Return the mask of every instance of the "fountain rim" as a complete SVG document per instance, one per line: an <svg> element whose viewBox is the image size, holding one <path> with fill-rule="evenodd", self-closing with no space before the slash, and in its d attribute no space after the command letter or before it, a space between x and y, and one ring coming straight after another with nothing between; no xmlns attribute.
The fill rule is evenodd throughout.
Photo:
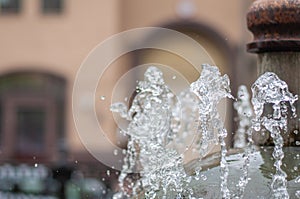
<svg viewBox="0 0 300 199"><path fill-rule="evenodd" d="M253 41L247 44L247 51L250 53L279 52L300 52L300 28L299 30L300 22L300 0L255 0L252 4L248 10L246 18L248 30L253 33Z"/></svg>

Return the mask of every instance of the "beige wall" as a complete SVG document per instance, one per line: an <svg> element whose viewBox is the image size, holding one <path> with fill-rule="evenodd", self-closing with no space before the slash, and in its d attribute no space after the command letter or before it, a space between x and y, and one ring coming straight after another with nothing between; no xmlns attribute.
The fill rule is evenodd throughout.
<svg viewBox="0 0 300 199"><path fill-rule="evenodd" d="M252 0L239 1L241 0L229 0L225 1L213 0L189 0L195 4L195 12L190 19L208 25L220 33L231 43L239 43L245 34L244 26L241 25L245 23L245 13L247 9L247 4ZM122 30L139 27L161 25L171 22L184 20L178 14L176 10L181 1L179 0L153 0L149 1L143 0L126 0L122 2Z"/></svg>
<svg viewBox="0 0 300 199"><path fill-rule="evenodd" d="M67 107L66 129L70 144L73 150L79 150L81 146L75 130L71 109L71 100L72 88L76 73L79 68L81 63L91 50L99 43L109 36L118 32L119 18L119 6L117 0L112 0L108 1L102 0L89 0L87 4L85 1L69 0L65 0L65 9L62 14L56 15L44 15L39 11L40 6L38 0L24 0L23 3L22 12L17 15L0 16L0 56L0 74L18 70L31 70L46 71L60 75L66 78L68 84L67 91Z"/></svg>
<svg viewBox="0 0 300 199"><path fill-rule="evenodd" d="M65 0L65 9L62 14L56 15L43 15L40 11L39 0L23 0L23 6L22 11L19 15L0 16L0 72L1 74L22 69L27 70L32 70L47 71L65 77L68 83L67 92L67 114L66 123L68 140L73 151L81 150L82 146L76 132L74 125L71 108L71 100L72 88L76 73L81 63L88 54L95 46L108 37L123 30L139 27L161 25L176 21L184 21L176 11L176 7L180 1L178 0L90 0L86 1L80 0ZM208 25L219 33L228 41L231 46L242 46L250 38L245 28L245 11L250 0L245 1L237 0L229 0L225 1L215 0L193 0L197 10L191 19L200 23ZM128 62L128 58L116 64L121 65ZM107 100L105 106L110 105Z"/></svg>
<svg viewBox="0 0 300 199"><path fill-rule="evenodd" d="M178 22L193 21L207 26L216 31L228 44L233 50L234 62L230 69L235 72L229 76L236 85L245 84L249 86L253 83L256 77L256 68L255 59L257 57L246 52L246 44L250 42L253 37L247 29L246 20L246 13L253 0L228 0L224 1L216 0L184 0L192 2L195 6L195 13L189 18L181 18L176 10L178 6L183 0L153 0L149 1L143 0L127 0L122 1L121 24L121 30L125 30L133 28L148 26L159 26L174 22ZM232 89L236 93L236 86ZM218 59L223 55L217 55ZM223 62L216 61L218 64ZM205 46L205 41L202 45Z"/></svg>

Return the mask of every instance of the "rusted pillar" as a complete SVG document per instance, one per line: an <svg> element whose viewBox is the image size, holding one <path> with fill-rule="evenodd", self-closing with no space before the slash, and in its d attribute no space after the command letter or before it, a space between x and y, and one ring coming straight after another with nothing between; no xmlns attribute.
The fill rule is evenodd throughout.
<svg viewBox="0 0 300 199"><path fill-rule="evenodd" d="M274 72L283 80L287 83L291 92L300 96L300 18L300 0L256 0L252 5L247 15L247 22L248 28L253 34L254 38L252 42L247 45L248 52L258 54L258 75L260 75L267 71ZM296 103L297 109L297 119L291 119L289 122L289 136L286 140L286 145L296 145L296 140L300 140L300 131L297 135L297 130L299 130L300 104L300 100Z"/></svg>

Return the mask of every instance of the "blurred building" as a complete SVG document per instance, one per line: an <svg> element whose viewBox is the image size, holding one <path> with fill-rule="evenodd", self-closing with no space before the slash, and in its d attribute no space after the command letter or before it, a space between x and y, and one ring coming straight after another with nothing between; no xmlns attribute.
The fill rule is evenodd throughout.
<svg viewBox="0 0 300 199"><path fill-rule="evenodd" d="M59 160L61 151L67 150L68 161L87 162L97 162L89 154L81 142L76 130L72 115L72 89L77 70L90 51L99 43L114 34L133 28L149 26L167 27L189 35L201 44L205 48L222 71L230 76L234 93L239 84L250 85L255 73L254 61L245 53L245 44L251 39L246 29L245 15L251 0L229 0L225 1L213 0L150 0L146 1L136 0L90 0L86 1L76 0L0 0L0 138L1 162L10 162L35 161L54 162ZM134 65L153 62L169 65L181 71L191 81L195 80L199 75L183 60L169 53L155 50L145 50L138 53L133 53L120 58L114 65L113 69L107 73L107 77L101 80L99 87L103 86L107 90L111 90L118 77ZM98 115L111 140L116 143L115 127L111 116L107 116L108 110L103 111L99 110ZM111 149L104 145L96 144L95 148L108 157L112 155ZM109 97L103 104L108 107L110 102ZM152 39L159 43L159 39L154 35ZM185 46L175 41L172 45ZM96 96L98 100L102 94L98 92ZM88 92L83 98L90 96ZM97 139L96 135L90 139Z"/></svg>

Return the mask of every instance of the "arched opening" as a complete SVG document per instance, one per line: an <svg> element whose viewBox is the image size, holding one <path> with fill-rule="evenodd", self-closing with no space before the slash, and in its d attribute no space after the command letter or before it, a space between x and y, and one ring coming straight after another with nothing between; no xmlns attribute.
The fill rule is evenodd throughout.
<svg viewBox="0 0 300 199"><path fill-rule="evenodd" d="M52 74L33 71L17 71L0 76L0 134L2 155L11 161L17 160L28 161L38 158L41 160L49 161L56 157L59 140L64 138L65 126L65 101L66 79Z"/></svg>
<svg viewBox="0 0 300 199"><path fill-rule="evenodd" d="M164 65L174 70L163 70L165 82L169 85L170 82L177 87L176 91L183 91L183 89L187 89L188 85L179 83L179 78L175 77L176 80L173 80L173 74L181 74L190 84L198 78L199 78L199 71L190 63L184 58L174 53L158 49L143 48L126 54L116 61L105 72L103 76L109 77L110 83L115 89L110 93L105 91L109 86L104 81L99 83L97 90L98 99L102 96L112 96L114 102L125 101L129 106L136 93L134 91L137 80L142 80L145 67L150 65L157 64L160 69L164 69ZM231 78L232 82L234 82L232 72L234 68L235 61L233 58L232 48L228 45L225 38L207 26L195 22L185 21L184 22L168 23L170 24L160 26L175 30L189 36L203 46L214 62L219 67L222 74L228 74ZM138 41L142 47L143 42L148 43L162 44L165 49L174 49L178 48L181 51L189 52L191 56L199 56L199 52L191 51L190 45L170 37L166 34L163 36L154 31L147 36L144 41ZM99 121L104 121L104 116L111 114L109 110L104 112L109 104L105 104L104 102L110 102L107 98L99 103L97 110L102 110L102 112L99 111L98 115ZM228 101L220 112L223 118L232 118L232 102ZM232 120L229 119L225 122L228 132L232 132ZM199 61L197 68L201 68L201 64L206 63L207 59L194 59ZM229 133L227 137L227 141L230 146L232 143L232 135ZM123 148L127 140L120 136L121 144L119 145ZM115 70L119 72L117 77ZM139 68L140 64L143 66Z"/></svg>
<svg viewBox="0 0 300 199"><path fill-rule="evenodd" d="M214 62L220 69L222 73L225 73L232 76L232 69L235 62L233 55L233 50L231 46L227 43L226 39L216 31L208 26L197 22L189 21L184 21L182 22L173 22L161 25L161 27L171 29L187 35L199 43L205 50ZM173 67L180 72L191 82L197 79L200 74L183 58L168 52L156 49L143 49L137 51L134 56L134 65L144 64L149 63L158 63ZM189 52L190 50L187 45L186 45L170 38L162 38L158 35L155 34L146 39L152 42L163 42L166 47L169 45L176 46L179 48L186 48L182 50ZM200 55L194 52L190 52L191 54L195 54L196 57ZM200 66L203 63L199 63Z"/></svg>
<svg viewBox="0 0 300 199"><path fill-rule="evenodd" d="M222 35L210 27L200 23L191 21L179 22L170 23L160 26L162 27L174 30L187 35L199 43L204 48L215 64L219 67L222 74L228 74L232 82L234 82L234 76L233 72L235 63L233 49ZM158 63L173 68L185 77L190 83L199 78L199 71L182 57L166 51L155 49L143 49L135 52L133 57L134 61L134 66L141 65L152 65L152 63ZM191 56L202 56L192 51L189 47L180 41L176 41L176 38L163 38L158 35L152 34L147 40L147 42L163 42L164 46L168 47L168 45L180 49L191 54ZM233 124L231 119L225 121L226 118L232 118L233 113L231 101L228 100L220 106L220 112L225 122L228 132L232 132ZM232 145L232 137L231 133L228 133L227 140L228 147ZM205 63L205 59L203 62L199 62L198 68L201 64ZM235 90L235 85L233 85L233 90Z"/></svg>

